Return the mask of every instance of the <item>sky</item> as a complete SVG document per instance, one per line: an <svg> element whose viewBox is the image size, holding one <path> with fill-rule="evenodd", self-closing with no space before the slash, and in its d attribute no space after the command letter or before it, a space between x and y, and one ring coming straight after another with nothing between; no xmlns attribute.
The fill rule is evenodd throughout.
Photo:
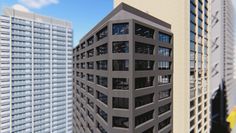
<svg viewBox="0 0 236 133"><path fill-rule="evenodd" d="M72 23L74 32L74 47L78 44L80 39L111 11L112 11L113 7L113 0L0 0L0 4L1 12L4 7L14 7L21 10L33 12L39 14L53 17L61 19L70 21Z"/></svg>

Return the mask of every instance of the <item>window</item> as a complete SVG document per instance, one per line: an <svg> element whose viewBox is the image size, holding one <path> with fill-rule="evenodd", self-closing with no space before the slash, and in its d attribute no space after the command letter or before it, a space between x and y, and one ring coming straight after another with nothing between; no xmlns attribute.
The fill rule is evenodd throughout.
<svg viewBox="0 0 236 133"><path fill-rule="evenodd" d="M106 112L101 109L97 106L97 112L99 115L100 116L104 119L102 120L105 120L107 123L107 120L108 116Z"/></svg>
<svg viewBox="0 0 236 133"><path fill-rule="evenodd" d="M129 128L129 119L126 117L113 117L113 127L118 127L125 128Z"/></svg>
<svg viewBox="0 0 236 133"><path fill-rule="evenodd" d="M171 43L171 39L172 39L171 35L166 34L161 32L159 32L159 41L162 42L167 43Z"/></svg>
<svg viewBox="0 0 236 133"><path fill-rule="evenodd" d="M206 45L204 48L204 55L206 55L207 57L208 53L208 47Z"/></svg>
<svg viewBox="0 0 236 133"><path fill-rule="evenodd" d="M198 9L201 13L203 9L203 4L201 0L199 0L198 3Z"/></svg>
<svg viewBox="0 0 236 133"><path fill-rule="evenodd" d="M193 3L195 6L195 0L190 0L192 4Z"/></svg>
<svg viewBox="0 0 236 133"><path fill-rule="evenodd" d="M93 129L91 127L89 123L87 123L87 126L90 132L93 133Z"/></svg>
<svg viewBox="0 0 236 133"><path fill-rule="evenodd" d="M113 71L128 71L129 60L113 60L112 64L113 62Z"/></svg>
<svg viewBox="0 0 236 133"><path fill-rule="evenodd" d="M149 120L153 119L153 114L154 110L152 110L150 111L135 117L135 126L137 126Z"/></svg>
<svg viewBox="0 0 236 133"><path fill-rule="evenodd" d="M93 102L88 98L87 97L87 102L90 107L93 108L94 108L94 102Z"/></svg>
<svg viewBox="0 0 236 133"><path fill-rule="evenodd" d="M76 76L79 77L80 77L80 73L78 72L76 72Z"/></svg>
<svg viewBox="0 0 236 133"><path fill-rule="evenodd" d="M154 61L148 60L135 60L135 69L136 71L149 70L153 70L154 66Z"/></svg>
<svg viewBox="0 0 236 133"><path fill-rule="evenodd" d="M85 90L85 84L81 82L81 83L80 87Z"/></svg>
<svg viewBox="0 0 236 133"><path fill-rule="evenodd" d="M135 107L139 107L153 102L153 100L154 94L147 94L149 95L140 96L135 98Z"/></svg>
<svg viewBox="0 0 236 133"><path fill-rule="evenodd" d="M135 35L136 35L148 38L153 38L154 32L154 30L150 28L143 26L139 24L135 24Z"/></svg>
<svg viewBox="0 0 236 133"><path fill-rule="evenodd" d="M81 83L77 80L76 79L76 84L79 85Z"/></svg>
<svg viewBox="0 0 236 133"><path fill-rule="evenodd" d="M160 112L158 114L160 115L166 112L170 111L171 107L171 103L164 105L159 107L158 111Z"/></svg>
<svg viewBox="0 0 236 133"><path fill-rule="evenodd" d="M87 74L87 80L91 82L95 81L94 80L94 76L91 74Z"/></svg>
<svg viewBox="0 0 236 133"><path fill-rule="evenodd" d="M197 14L196 13L196 8L195 4L191 3L190 4L190 9L191 13Z"/></svg>
<svg viewBox="0 0 236 133"><path fill-rule="evenodd" d="M104 28L101 30L96 34L97 38L98 41L106 37L107 37L108 33L108 30L106 26L105 28Z"/></svg>
<svg viewBox="0 0 236 133"><path fill-rule="evenodd" d="M153 86L154 77L141 77L139 78L135 78L135 89L143 88L146 87Z"/></svg>
<svg viewBox="0 0 236 133"><path fill-rule="evenodd" d="M196 15L195 14L191 12L190 15L190 21L193 23L197 23L195 22L196 18Z"/></svg>
<svg viewBox="0 0 236 133"><path fill-rule="evenodd" d="M80 68L80 64L78 63L76 63L76 67L79 68Z"/></svg>
<svg viewBox="0 0 236 133"><path fill-rule="evenodd" d="M87 69L94 69L94 62L87 62Z"/></svg>
<svg viewBox="0 0 236 133"><path fill-rule="evenodd" d="M195 114L195 110L192 110L190 113L190 118L192 118Z"/></svg>
<svg viewBox="0 0 236 133"><path fill-rule="evenodd" d="M102 61L98 61L96 62L97 66L97 70L107 70L108 65L108 61L106 60L100 60Z"/></svg>
<svg viewBox="0 0 236 133"><path fill-rule="evenodd" d="M191 42L195 42L197 40L195 38L196 34L192 32L190 32L190 40Z"/></svg>
<svg viewBox="0 0 236 133"><path fill-rule="evenodd" d="M162 62L158 62L158 69L161 70L170 70L171 68L171 62L167 61L160 61Z"/></svg>
<svg viewBox="0 0 236 133"><path fill-rule="evenodd" d="M94 42L94 36L93 36L91 37L87 40L87 42L88 46L92 45Z"/></svg>
<svg viewBox="0 0 236 133"><path fill-rule="evenodd" d="M92 121L94 121L94 117L87 109L87 114Z"/></svg>
<svg viewBox="0 0 236 133"><path fill-rule="evenodd" d="M195 32L196 27L195 23L191 22L190 23L190 30L193 32Z"/></svg>
<svg viewBox="0 0 236 133"><path fill-rule="evenodd" d="M194 52L195 50L195 42L190 41L190 50Z"/></svg>
<svg viewBox="0 0 236 133"><path fill-rule="evenodd" d="M198 19L198 26L202 26L202 20L200 19Z"/></svg>
<svg viewBox="0 0 236 133"><path fill-rule="evenodd" d="M138 42L135 42L135 53L146 54L151 54L152 55L154 51L154 45L147 44Z"/></svg>
<svg viewBox="0 0 236 133"><path fill-rule="evenodd" d="M81 78L84 79L86 78L84 73L81 72Z"/></svg>
<svg viewBox="0 0 236 133"><path fill-rule="evenodd" d="M141 133L153 133L153 131L154 127L152 127L148 129Z"/></svg>
<svg viewBox="0 0 236 133"><path fill-rule="evenodd" d="M104 94L98 91L97 92L97 99L98 99L102 102L107 105L107 101L108 99L107 95Z"/></svg>
<svg viewBox="0 0 236 133"><path fill-rule="evenodd" d="M108 83L108 81L107 77L97 76L96 75L97 79L97 84L102 86L107 87Z"/></svg>
<svg viewBox="0 0 236 133"><path fill-rule="evenodd" d="M165 127L170 124L171 120L171 118L168 118L159 123L158 129L160 130L164 128Z"/></svg>
<svg viewBox="0 0 236 133"><path fill-rule="evenodd" d="M103 55L108 53L108 48L107 44L104 44L96 48L97 52L97 55Z"/></svg>
<svg viewBox="0 0 236 133"><path fill-rule="evenodd" d="M113 97L113 108L127 109L129 108L129 99L127 98L125 98Z"/></svg>
<svg viewBox="0 0 236 133"><path fill-rule="evenodd" d="M129 46L127 45L129 45L128 41L116 41L118 42L113 42L113 53L128 53L129 51Z"/></svg>
<svg viewBox="0 0 236 133"><path fill-rule="evenodd" d="M193 99L190 103L190 108L193 108L195 105L195 101Z"/></svg>
<svg viewBox="0 0 236 133"><path fill-rule="evenodd" d="M107 133L107 131L101 126L99 122L97 122L97 127L101 133Z"/></svg>
<svg viewBox="0 0 236 133"><path fill-rule="evenodd" d="M114 35L120 35L129 34L129 24L127 23L121 23L117 24L113 24L112 33Z"/></svg>
<svg viewBox="0 0 236 133"><path fill-rule="evenodd" d="M92 50L87 51L87 57L89 58L94 56L94 49L90 49Z"/></svg>
<svg viewBox="0 0 236 133"><path fill-rule="evenodd" d="M85 43L84 41L81 45L81 49L84 49L85 47Z"/></svg>
<svg viewBox="0 0 236 133"><path fill-rule="evenodd" d="M129 88L129 83L128 78L114 78L112 79L113 85L113 89L114 89L117 90L115 89L120 90L128 90Z"/></svg>
<svg viewBox="0 0 236 133"><path fill-rule="evenodd" d="M170 97L171 93L171 89L167 90L164 90L159 92L159 100L164 99Z"/></svg>
<svg viewBox="0 0 236 133"><path fill-rule="evenodd" d="M92 87L88 86L87 87L87 92L92 95L94 95L94 89Z"/></svg>
<svg viewBox="0 0 236 133"><path fill-rule="evenodd" d="M85 63L83 63L85 62L81 63L81 69L85 69Z"/></svg>
<svg viewBox="0 0 236 133"><path fill-rule="evenodd" d="M195 60L190 60L190 69L194 70L195 68Z"/></svg>
<svg viewBox="0 0 236 133"><path fill-rule="evenodd" d="M159 46L158 54L164 56L171 57L171 54L172 50L170 48L160 47Z"/></svg>
<svg viewBox="0 0 236 133"><path fill-rule="evenodd" d="M171 83L171 75L162 75L158 76L158 84L160 85L164 84L168 84Z"/></svg>
<svg viewBox="0 0 236 133"><path fill-rule="evenodd" d="M81 55L77 55L76 58L76 60L79 60L80 56Z"/></svg>
<svg viewBox="0 0 236 133"><path fill-rule="evenodd" d="M85 57L85 52L81 53L81 59L84 59Z"/></svg>

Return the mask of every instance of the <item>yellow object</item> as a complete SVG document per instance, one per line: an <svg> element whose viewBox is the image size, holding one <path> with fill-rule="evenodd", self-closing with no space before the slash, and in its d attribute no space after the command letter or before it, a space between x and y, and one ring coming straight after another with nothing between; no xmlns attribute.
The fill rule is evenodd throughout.
<svg viewBox="0 0 236 133"><path fill-rule="evenodd" d="M228 117L227 120L227 122L231 123L230 124L230 128L233 129L236 123L236 106L231 112Z"/></svg>

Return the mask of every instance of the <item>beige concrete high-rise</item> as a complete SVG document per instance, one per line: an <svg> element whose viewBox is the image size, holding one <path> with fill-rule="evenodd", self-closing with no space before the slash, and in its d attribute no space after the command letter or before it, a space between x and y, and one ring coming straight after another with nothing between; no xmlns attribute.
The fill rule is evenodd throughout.
<svg viewBox="0 0 236 133"><path fill-rule="evenodd" d="M206 0L150 0L146 1L142 0L114 0L114 6L116 6L123 2L147 13L163 20L172 25L172 31L175 36L174 39L174 61L173 100L174 103L173 108L173 127L174 133L197 133L201 132L208 133L210 128L210 124L209 95L209 55L210 53L208 48L209 46L209 27L210 9L209 5L210 1Z"/></svg>

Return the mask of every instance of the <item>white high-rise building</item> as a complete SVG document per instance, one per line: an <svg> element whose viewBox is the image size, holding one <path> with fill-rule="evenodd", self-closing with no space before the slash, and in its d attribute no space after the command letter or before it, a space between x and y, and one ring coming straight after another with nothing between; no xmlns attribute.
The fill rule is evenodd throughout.
<svg viewBox="0 0 236 133"><path fill-rule="evenodd" d="M234 9L233 5L232 0L212 0L211 4L212 8L211 13L211 23L212 21L211 28L211 76L211 89L212 97L211 95L212 103L212 113L211 111L212 117L212 131L219 131L219 126L225 127L226 119L227 116L236 104L236 99L235 97L236 93L236 89L234 75L234 60L235 54L234 47Z"/></svg>
<svg viewBox="0 0 236 133"><path fill-rule="evenodd" d="M233 92L234 72L234 10L232 0L213 0L212 3L212 16L211 37L212 42L211 49L211 72L212 70L211 79L211 85L212 93L214 93L217 89L221 88L218 86L225 86L226 90L227 90L228 104L228 112L234 105L234 104L232 100L235 96Z"/></svg>
<svg viewBox="0 0 236 133"><path fill-rule="evenodd" d="M6 8L0 17L0 132L3 133L57 133L72 132L72 45L73 39L71 23L53 18L15 10L14 9Z"/></svg>

